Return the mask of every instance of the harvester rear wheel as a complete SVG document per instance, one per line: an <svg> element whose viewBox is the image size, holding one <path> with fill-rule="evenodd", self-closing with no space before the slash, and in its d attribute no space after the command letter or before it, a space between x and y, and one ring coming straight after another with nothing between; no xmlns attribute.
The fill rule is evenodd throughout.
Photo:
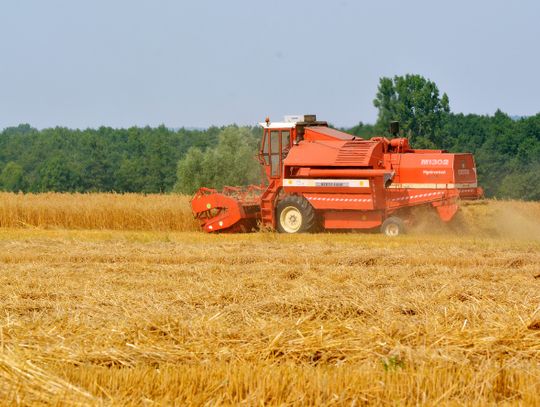
<svg viewBox="0 0 540 407"><path fill-rule="evenodd" d="M392 237L399 236L406 233L404 222L399 218L394 216L386 219L383 223L381 227L381 232L387 236Z"/></svg>
<svg viewBox="0 0 540 407"><path fill-rule="evenodd" d="M277 218L277 230L282 233L297 233L312 232L315 230L316 220L315 210L305 198L295 195L289 195L278 203L276 212Z"/></svg>

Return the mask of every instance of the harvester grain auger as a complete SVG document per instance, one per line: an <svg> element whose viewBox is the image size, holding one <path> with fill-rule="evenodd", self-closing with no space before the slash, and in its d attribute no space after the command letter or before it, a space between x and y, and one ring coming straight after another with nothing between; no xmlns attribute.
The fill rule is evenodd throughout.
<svg viewBox="0 0 540 407"><path fill-rule="evenodd" d="M287 233L309 232L322 229L379 229L389 237L403 233L412 219L411 209L420 206L433 207L443 221L449 222L457 212L459 199L477 199L483 196L483 190L477 186L476 170L473 156L469 153L449 153L443 150L420 150L410 148L407 138L395 138L391 140L381 137L364 140L329 127L326 122L318 121L314 115L286 117L284 122L272 123L268 119L262 124L263 134L259 156L268 181L266 186L227 187L222 191L206 188L199 189L191 201L192 211L205 232L246 232L261 226ZM396 137L399 132L397 123L393 123L392 132Z"/></svg>

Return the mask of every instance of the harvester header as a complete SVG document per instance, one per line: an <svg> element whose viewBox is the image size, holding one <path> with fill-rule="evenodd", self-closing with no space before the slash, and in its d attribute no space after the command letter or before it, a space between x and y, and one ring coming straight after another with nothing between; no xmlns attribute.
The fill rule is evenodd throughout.
<svg viewBox="0 0 540 407"><path fill-rule="evenodd" d="M228 187L219 192L208 188L200 188L191 201L194 214L205 232L231 232L250 231L260 226L287 233L310 232L318 230L347 229L379 229L387 235L395 236L405 232L407 225L413 221L411 208L419 206L433 207L443 221L450 221L458 209L458 199L479 199L484 193L478 186L474 158L471 153L449 153L443 150L420 150L411 148L408 139L376 137L366 140L329 127L327 122L317 120L316 115L286 116L284 122L271 122L268 118L259 124L262 128L262 140L258 158L265 171L267 182L265 186ZM391 131L396 137L399 133L399 125L393 121Z"/></svg>

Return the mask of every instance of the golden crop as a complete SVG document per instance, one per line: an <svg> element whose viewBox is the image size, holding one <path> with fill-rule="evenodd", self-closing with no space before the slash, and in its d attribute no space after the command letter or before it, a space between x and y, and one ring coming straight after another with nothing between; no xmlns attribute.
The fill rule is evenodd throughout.
<svg viewBox="0 0 540 407"><path fill-rule="evenodd" d="M194 221L189 205L189 197L181 195L135 194L119 194L107 193L85 194L78 193L70 194L53 193L37 194L0 193L0 227L28 227L51 228L86 229L141 230L157 230L196 231L198 224Z"/></svg>
<svg viewBox="0 0 540 407"><path fill-rule="evenodd" d="M42 200L41 218L25 215L24 199L40 200L40 196L6 196L12 204L3 204L2 223L18 198L21 218L41 220L15 228L0 228L0 398L4 404L41 405L232 405L351 405L374 404L405 405L480 405L500 403L534 405L540 404L540 240L536 226L540 204L494 202L466 205L456 224L444 227L424 220L410 236L392 239L376 234L281 235L266 232L238 235L209 235L198 232L177 232L193 227L185 198L106 195L64 196L68 204L62 213L61 194ZM115 217L135 229L143 229L141 224L120 215L124 199L156 222L145 231L112 231ZM170 210L183 198L183 216L167 227L156 206ZM66 230L68 220L75 229L86 227L76 220L76 207L80 205L86 223L102 230ZM90 208L116 208L113 216ZM131 216L138 212L125 205Z"/></svg>

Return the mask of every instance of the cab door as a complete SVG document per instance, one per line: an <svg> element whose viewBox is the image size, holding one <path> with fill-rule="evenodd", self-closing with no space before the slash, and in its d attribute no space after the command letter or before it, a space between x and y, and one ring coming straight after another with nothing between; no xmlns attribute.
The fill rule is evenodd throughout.
<svg viewBox="0 0 540 407"><path fill-rule="evenodd" d="M267 176L274 179L281 178L282 174L283 160L286 156L290 147L290 130L269 129L265 129L265 136L263 140L262 158L267 168Z"/></svg>

